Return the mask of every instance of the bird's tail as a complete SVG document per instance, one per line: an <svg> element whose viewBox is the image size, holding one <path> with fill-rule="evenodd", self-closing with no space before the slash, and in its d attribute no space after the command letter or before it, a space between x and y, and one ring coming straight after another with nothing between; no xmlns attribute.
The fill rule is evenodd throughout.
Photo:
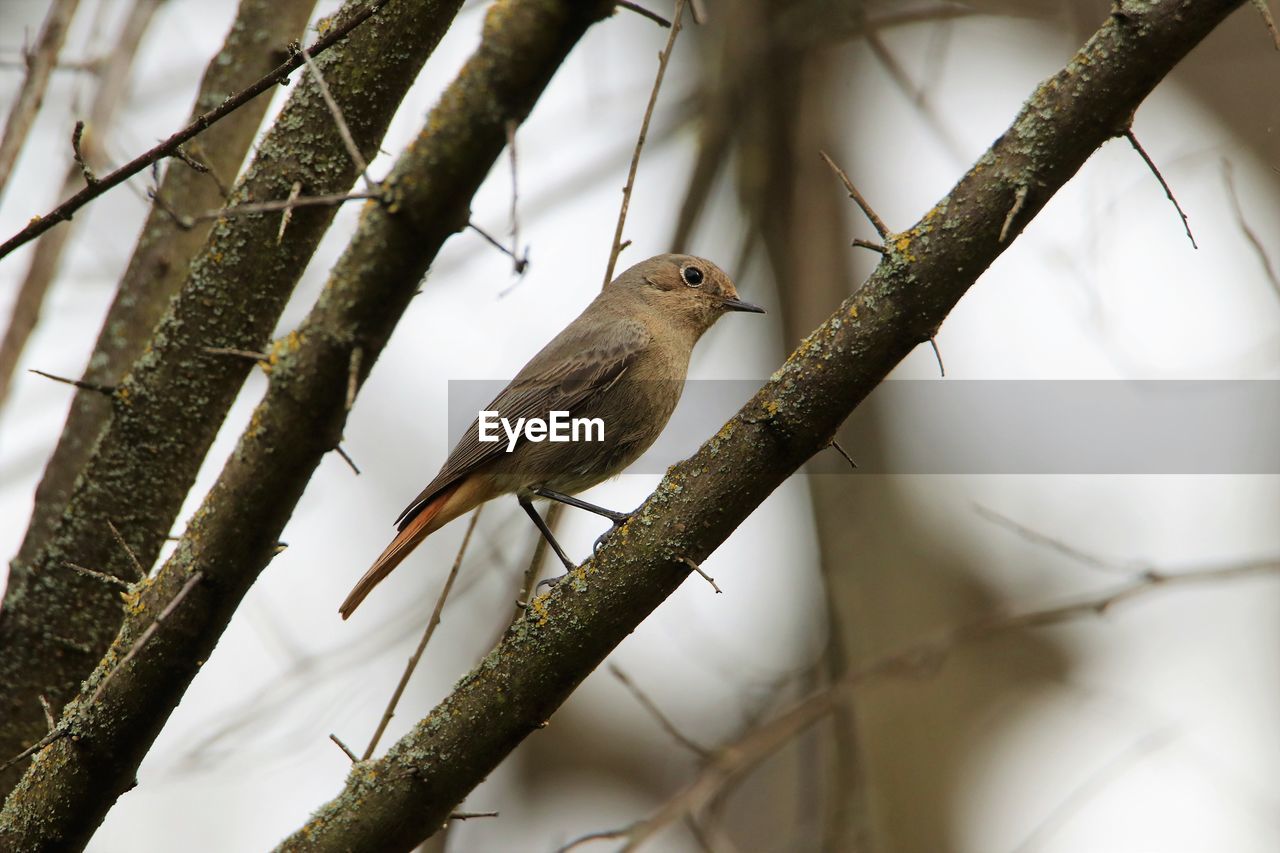
<svg viewBox="0 0 1280 853"><path fill-rule="evenodd" d="M457 515L453 513L433 525L459 489L460 483L455 483L435 495L401 530L356 584L340 607L342 619L347 619L378 583L403 561L426 536Z"/></svg>

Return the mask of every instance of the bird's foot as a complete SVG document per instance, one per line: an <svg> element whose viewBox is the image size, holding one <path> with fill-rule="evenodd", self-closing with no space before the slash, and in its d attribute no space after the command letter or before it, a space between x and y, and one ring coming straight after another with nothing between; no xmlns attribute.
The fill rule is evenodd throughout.
<svg viewBox="0 0 1280 853"><path fill-rule="evenodd" d="M607 539L619 528L632 518L630 514L619 513L617 518L612 519L611 527L603 533L594 541L592 549L592 555L594 556Z"/></svg>

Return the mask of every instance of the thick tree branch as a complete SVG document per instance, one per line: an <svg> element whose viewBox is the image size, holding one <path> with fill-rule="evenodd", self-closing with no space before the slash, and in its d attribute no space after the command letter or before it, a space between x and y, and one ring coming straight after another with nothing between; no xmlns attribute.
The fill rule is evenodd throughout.
<svg viewBox="0 0 1280 853"><path fill-rule="evenodd" d="M60 725L77 733L77 740L58 739L40 752L0 813L0 848L35 849L84 843L117 797L132 784L138 764L217 640L246 591L275 553L278 537L316 466L341 435L346 416L353 349L359 347L358 381L364 380L444 240L466 225L471 198L507 143L507 122L523 120L560 64L589 25L612 11L612 2L582 3L578 0L503 0L490 10L481 45L430 115L422 133L400 158L386 182L394 200L387 206L371 205L312 312L295 333L275 349L269 389L237 447L168 562L129 599L125 623L107 655L63 713ZM115 665L198 571L202 577L128 666ZM110 672L110 680L96 703L93 697ZM338 96L334 73L325 76Z"/></svg>
<svg viewBox="0 0 1280 853"><path fill-rule="evenodd" d="M76 694L82 680L102 658L121 624L120 604L87 587L92 581L59 568L67 560L125 578L133 571L110 536L104 535L106 519L114 520L142 564L151 567L217 431L252 364L244 360L211 354L206 347L263 350L292 290L336 210L318 206L296 212L285 240L277 243L278 215L264 213L217 222L145 349L114 392L111 420L97 438L54 528L29 563L16 563L0 616L0 719L26 721L4 728L0 750L13 755L43 734L36 696L45 695L56 708ZM391 0L317 61L367 160L371 159L398 105L455 14L462 0ZM313 79L307 75L301 79L233 194L233 203L284 198L298 181L309 196L347 191L355 179L355 170ZM371 7L353 0L321 29L338 32ZM276 357L289 352L298 342L291 338L274 347Z"/></svg>
<svg viewBox="0 0 1280 853"><path fill-rule="evenodd" d="M1128 126L1128 117L1169 70L1239 4L1241 0L1167 0L1127 6L1124 17L1110 17L1063 70L1037 88L1009 129L947 195L912 228L896 235L872 278L804 341L749 404L690 459L672 468L658 489L594 558L530 606L527 614L435 710L379 760L354 766L344 791L283 844L285 850L407 849L440 826L454 807L528 735L538 729L596 665L690 574L682 559L704 560L777 486L826 445L849 413L916 344L929 338L958 300L1006 246L999 233L1021 185L1030 188L1008 234L1014 237L1099 146Z"/></svg>

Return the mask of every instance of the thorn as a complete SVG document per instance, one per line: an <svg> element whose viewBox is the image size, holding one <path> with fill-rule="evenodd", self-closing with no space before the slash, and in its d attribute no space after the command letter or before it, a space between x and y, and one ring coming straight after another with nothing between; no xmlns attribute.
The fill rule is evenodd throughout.
<svg viewBox="0 0 1280 853"><path fill-rule="evenodd" d="M1009 232L1017 215L1021 212L1024 206L1028 195L1029 189L1026 184L1019 184L1015 190L1014 203L1010 209L1002 225L998 238L998 242L1002 244L1007 240Z"/></svg>
<svg viewBox="0 0 1280 853"><path fill-rule="evenodd" d="M837 440L832 439L829 446L836 450L855 470L859 467L854 460L840 444Z"/></svg>
<svg viewBox="0 0 1280 853"><path fill-rule="evenodd" d="M112 521L108 519L107 524L117 542L121 547L129 558L138 576L138 580L145 580L148 574L122 535Z"/></svg>
<svg viewBox="0 0 1280 853"><path fill-rule="evenodd" d="M1199 249L1189 225L1189 221L1187 216L1176 199L1170 187L1157 167L1138 140L1131 126L1124 130L1123 134L1141 157L1158 181L1183 222L1184 229L1194 249Z"/></svg>
<svg viewBox="0 0 1280 853"><path fill-rule="evenodd" d="M116 386L81 380L75 380L55 375L36 369L30 369L29 372L57 382L71 385L77 388L102 394L109 397L113 397L116 391Z"/></svg>
<svg viewBox="0 0 1280 853"><path fill-rule="evenodd" d="M683 556L679 558L688 566L710 584L717 594L722 594L723 591L719 588L714 579L710 576L701 568L699 564L686 556Z"/></svg>
<svg viewBox="0 0 1280 853"><path fill-rule="evenodd" d="M663 28L671 28L671 22L667 19L635 3L624 0L618 0L616 7L631 11L656 23Z"/></svg>
<svg viewBox="0 0 1280 853"><path fill-rule="evenodd" d="M887 249L883 244L858 238L854 238L851 244L852 246L867 249L882 254L887 254Z"/></svg>
<svg viewBox="0 0 1280 853"><path fill-rule="evenodd" d="M349 747L333 733L329 733L328 737L350 760L353 765L359 763L359 759Z"/></svg>
<svg viewBox="0 0 1280 853"><path fill-rule="evenodd" d="M361 472L352 459L340 444L335 446L334 449L358 477L361 473Z"/></svg>
<svg viewBox="0 0 1280 853"><path fill-rule="evenodd" d="M882 240L886 240L891 233L883 221L875 212L866 200L856 188L849 177L825 151L819 151L821 157L840 179L848 193L871 223Z"/></svg>
<svg viewBox="0 0 1280 853"><path fill-rule="evenodd" d="M928 340L933 350L942 377L946 377L945 369L938 345L936 341L936 336L931 336Z"/></svg>
<svg viewBox="0 0 1280 853"><path fill-rule="evenodd" d="M128 582L109 574L95 570L67 561L63 561L63 566L80 574L91 577L101 582L128 590L131 586Z"/></svg>

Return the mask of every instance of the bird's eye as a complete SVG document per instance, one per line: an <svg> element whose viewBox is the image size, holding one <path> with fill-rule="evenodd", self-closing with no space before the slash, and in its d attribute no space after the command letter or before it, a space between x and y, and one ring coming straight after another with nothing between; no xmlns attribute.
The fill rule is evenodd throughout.
<svg viewBox="0 0 1280 853"><path fill-rule="evenodd" d="M701 269L695 266L687 266L682 271L682 277L685 283L691 287L698 287L704 282L704 275Z"/></svg>

